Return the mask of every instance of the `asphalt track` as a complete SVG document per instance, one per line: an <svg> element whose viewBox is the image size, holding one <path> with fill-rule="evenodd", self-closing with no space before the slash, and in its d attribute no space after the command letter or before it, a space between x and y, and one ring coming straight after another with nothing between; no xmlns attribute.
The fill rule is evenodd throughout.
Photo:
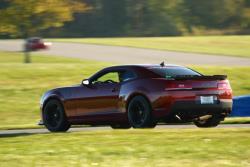
<svg viewBox="0 0 250 167"><path fill-rule="evenodd" d="M13 137L27 135L38 134L42 134L51 133L46 129L24 129L20 130L0 130L0 138L3 137ZM91 131L110 130L111 130L111 128L107 126L102 126L104 127L84 127L72 128L67 132L78 132ZM155 129L192 129L194 128L199 129L194 125L159 125L155 127L157 128ZM250 128L250 124L221 124L214 128Z"/></svg>
<svg viewBox="0 0 250 167"><path fill-rule="evenodd" d="M45 51L41 51L38 53L47 55L60 56L84 59L102 61L107 62L111 62L121 64L145 64L159 63L163 61L169 64L192 65L217 65L240 66L250 66L250 58L245 58L225 56L211 55L204 54L186 53L180 52L164 51L149 49L145 49L129 47L108 46L87 44L73 43L54 42L49 50ZM21 40L0 40L0 50L5 51L22 51L23 41Z"/></svg>

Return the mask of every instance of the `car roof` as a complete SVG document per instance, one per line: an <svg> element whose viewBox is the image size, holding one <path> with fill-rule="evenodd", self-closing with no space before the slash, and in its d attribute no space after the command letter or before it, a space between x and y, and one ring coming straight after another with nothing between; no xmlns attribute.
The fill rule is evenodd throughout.
<svg viewBox="0 0 250 167"><path fill-rule="evenodd" d="M148 69L154 68L158 68L162 67L166 68L177 67L184 67L182 66L171 64L166 64L163 66L162 66L159 64L133 64L131 65L118 65L107 67L96 73L92 76L91 75L90 79L93 78L99 77L98 76L110 71L125 70L130 70L135 71L135 72L140 74L141 77L153 77L159 74L154 73Z"/></svg>
<svg viewBox="0 0 250 167"><path fill-rule="evenodd" d="M111 66L107 68L109 69L128 68L138 67L145 68L150 68L165 67L183 67L183 66L172 64L166 64L163 66L162 66L159 64L129 64L127 65L121 65Z"/></svg>
<svg viewBox="0 0 250 167"><path fill-rule="evenodd" d="M27 39L28 42L39 41L43 40L41 39L43 38L35 37L31 37Z"/></svg>

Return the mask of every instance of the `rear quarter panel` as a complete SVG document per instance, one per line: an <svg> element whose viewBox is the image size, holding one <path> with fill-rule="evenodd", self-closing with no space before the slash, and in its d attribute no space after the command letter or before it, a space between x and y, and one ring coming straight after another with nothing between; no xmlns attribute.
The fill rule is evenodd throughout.
<svg viewBox="0 0 250 167"><path fill-rule="evenodd" d="M153 109L158 106L157 101L162 97L163 93L163 91L164 83L157 81L157 79L144 78L142 79L138 79L131 81L125 82L127 83L122 84L120 91L120 98L119 107L122 112L126 112L126 109L129 102L132 98L133 97L137 95L142 95L146 97L147 99L151 104Z"/></svg>

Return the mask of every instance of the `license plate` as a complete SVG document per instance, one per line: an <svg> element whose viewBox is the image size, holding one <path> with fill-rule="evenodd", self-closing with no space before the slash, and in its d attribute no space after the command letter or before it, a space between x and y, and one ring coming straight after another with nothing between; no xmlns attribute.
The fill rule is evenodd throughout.
<svg viewBox="0 0 250 167"><path fill-rule="evenodd" d="M214 103L214 99L213 96L200 96L200 100L201 104L213 104Z"/></svg>

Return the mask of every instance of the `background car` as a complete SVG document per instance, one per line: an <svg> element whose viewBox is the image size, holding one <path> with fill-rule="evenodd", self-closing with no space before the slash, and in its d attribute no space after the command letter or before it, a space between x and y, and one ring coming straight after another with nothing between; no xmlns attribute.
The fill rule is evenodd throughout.
<svg viewBox="0 0 250 167"><path fill-rule="evenodd" d="M30 51L35 51L43 49L48 49L51 44L52 43L46 42L45 42L39 37L32 37L27 39L25 44L24 49Z"/></svg>
<svg viewBox="0 0 250 167"><path fill-rule="evenodd" d="M195 71L185 67L174 65L166 65L163 63L160 65L135 65L115 66L106 68L96 73L88 79L82 81L82 84L74 86L53 89L45 93L41 99L41 111L42 121L47 128L51 131L67 131L72 124L105 125L111 125L112 128L130 128L131 126L135 128L153 128L159 121L163 120L166 122L193 122L199 127L212 127L216 126L231 112L232 104L232 91L229 82L224 75L205 76Z"/></svg>

